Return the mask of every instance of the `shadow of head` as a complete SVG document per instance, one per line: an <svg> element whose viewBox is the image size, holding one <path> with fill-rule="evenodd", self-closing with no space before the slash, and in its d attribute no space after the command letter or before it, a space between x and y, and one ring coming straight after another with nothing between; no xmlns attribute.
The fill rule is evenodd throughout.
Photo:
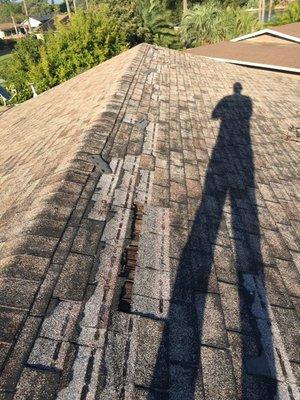
<svg viewBox="0 0 300 400"><path fill-rule="evenodd" d="M241 94L243 88L241 83L239 82L235 82L233 85L233 90L234 94Z"/></svg>

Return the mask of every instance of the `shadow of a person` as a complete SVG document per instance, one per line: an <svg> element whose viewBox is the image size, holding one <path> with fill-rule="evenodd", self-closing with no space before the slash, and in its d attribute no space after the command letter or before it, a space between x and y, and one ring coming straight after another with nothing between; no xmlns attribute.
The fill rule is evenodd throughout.
<svg viewBox="0 0 300 400"><path fill-rule="evenodd" d="M235 364L235 375L237 382L237 394L232 387L222 399L248 399L253 398L270 399L276 398L277 385L273 378L276 374L273 351L272 336L266 304L257 204L255 194L254 166L250 132L250 120L252 113L252 102L249 97L242 95L242 85L237 81L233 86L233 94L225 97L217 104L212 113L212 119L220 119L219 133L208 164L200 203L189 231L188 239L177 263L177 268L174 276L169 310L157 358L151 386L160 390L160 398L192 400L204 398L202 393L202 367L204 363L203 348L219 349L228 355L227 350L229 346L227 336L229 330L240 338L234 345L239 346L234 350L238 355ZM233 302L225 312L233 314L236 306L238 316L234 326L227 326L227 333L214 332L214 308L221 308L219 287L222 283L233 288L226 298ZM224 255L231 252L231 247L234 247L231 265ZM168 389L165 384L166 380L161 378L168 374ZM232 293L236 293L236 298L231 299ZM218 249L219 255L218 261L215 254ZM149 394L149 399L158 398ZM225 359L231 364L230 357ZM210 382L212 386L218 383Z"/></svg>

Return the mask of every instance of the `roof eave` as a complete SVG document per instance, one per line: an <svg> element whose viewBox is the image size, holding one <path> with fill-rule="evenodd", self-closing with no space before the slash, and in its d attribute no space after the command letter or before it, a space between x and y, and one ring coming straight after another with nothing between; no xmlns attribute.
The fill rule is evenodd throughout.
<svg viewBox="0 0 300 400"><path fill-rule="evenodd" d="M241 60L229 59L215 57L203 56L203 57L217 61L229 63L239 65L253 67L267 69L273 70L281 72L286 72L300 74L300 68L287 67L269 64L260 63L244 61Z"/></svg>
<svg viewBox="0 0 300 400"><path fill-rule="evenodd" d="M300 43L300 38L298 37L279 32L279 31L274 30L267 28L261 30L244 35L230 40L232 42L237 42L242 41L247 39L256 37L264 34L268 34L284 39L298 43Z"/></svg>

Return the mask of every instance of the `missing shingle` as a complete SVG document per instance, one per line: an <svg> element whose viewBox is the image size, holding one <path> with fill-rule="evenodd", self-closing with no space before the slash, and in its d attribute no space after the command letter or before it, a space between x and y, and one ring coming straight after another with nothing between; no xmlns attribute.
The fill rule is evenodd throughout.
<svg viewBox="0 0 300 400"><path fill-rule="evenodd" d="M120 271L118 279L118 310L123 312L130 313L131 309L132 297L135 273L137 262L137 258L139 241L141 228L141 224L143 213L143 206L139 204L134 204L131 231L131 238L130 242L123 252Z"/></svg>
<svg viewBox="0 0 300 400"><path fill-rule="evenodd" d="M146 118L138 119L133 115L127 115L123 118L123 122L129 124L136 126L141 130L144 131L150 123Z"/></svg>
<svg viewBox="0 0 300 400"><path fill-rule="evenodd" d="M90 155L90 158L98 170L99 170L103 173L107 173L108 174L112 173L112 169L110 167L108 162L100 155Z"/></svg>
<svg viewBox="0 0 300 400"><path fill-rule="evenodd" d="M289 132L286 137L286 140L290 140L299 142L300 140L300 126L297 126L291 125L288 130L289 130Z"/></svg>
<svg viewBox="0 0 300 400"><path fill-rule="evenodd" d="M149 121L145 119L142 119L138 121L134 124L142 130L145 130L149 123Z"/></svg>
<svg viewBox="0 0 300 400"><path fill-rule="evenodd" d="M149 84L153 84L153 82L157 76L157 70L153 68L150 68L146 73L146 83Z"/></svg>

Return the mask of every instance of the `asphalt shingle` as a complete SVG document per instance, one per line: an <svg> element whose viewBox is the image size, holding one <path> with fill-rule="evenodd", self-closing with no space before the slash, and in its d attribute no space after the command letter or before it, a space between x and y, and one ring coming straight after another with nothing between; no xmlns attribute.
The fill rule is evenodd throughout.
<svg viewBox="0 0 300 400"><path fill-rule="evenodd" d="M299 82L296 78L243 68L143 44L19 106L7 111L0 116L2 150L0 156L0 279L1 365L0 398L24 399L139 399L297 399L299 316L299 198L299 142L289 129L296 121L299 102ZM100 155L110 165L104 173L99 166ZM121 297L126 297L127 313L119 307Z"/></svg>

